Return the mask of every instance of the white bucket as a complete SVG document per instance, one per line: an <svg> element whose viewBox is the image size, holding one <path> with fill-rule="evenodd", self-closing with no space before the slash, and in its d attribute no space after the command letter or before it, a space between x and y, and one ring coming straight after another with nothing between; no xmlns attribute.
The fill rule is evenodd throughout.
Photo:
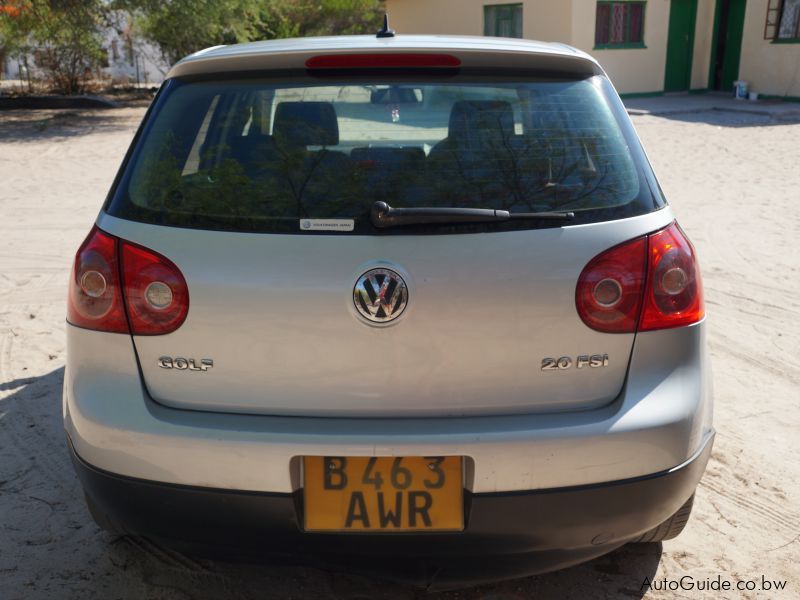
<svg viewBox="0 0 800 600"><path fill-rule="evenodd" d="M733 82L734 86L734 95L736 99L741 100L746 100L748 97L748 82L742 80L738 80Z"/></svg>
<svg viewBox="0 0 800 600"><path fill-rule="evenodd" d="M749 100L752 101L757 101L758 99L758 93L753 91L750 91L749 94Z"/></svg>

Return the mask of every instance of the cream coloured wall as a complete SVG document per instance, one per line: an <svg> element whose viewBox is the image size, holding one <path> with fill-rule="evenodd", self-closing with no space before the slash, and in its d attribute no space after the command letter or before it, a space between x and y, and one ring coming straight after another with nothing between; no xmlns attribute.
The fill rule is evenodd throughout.
<svg viewBox="0 0 800 600"><path fill-rule="evenodd" d="M739 79L748 81L750 89L759 93L771 95L800 97L800 44L773 43L763 38L768 0L748 0L746 8L739 73Z"/></svg>
<svg viewBox="0 0 800 600"><path fill-rule="evenodd" d="M391 27L401 33L431 34L483 35L483 22L484 6L515 3L514 0L386 0L386 8L390 18ZM555 41L568 43L571 32L571 0L519 0L523 5L523 37L543 41Z"/></svg>
<svg viewBox="0 0 800 600"><path fill-rule="evenodd" d="M524 38L569 43L596 56L621 92L650 92L662 89L666 48L666 27L669 11L669 0L648 0L645 19L645 42L648 48L638 49L593 50L596 0L528 0L523 2L523 34ZM387 0L386 4L392 27L403 33L483 35L483 5L507 3L482 0Z"/></svg>
<svg viewBox="0 0 800 600"><path fill-rule="evenodd" d="M574 8L571 0L529 0L523 3L523 37L548 42L558 42L571 44L571 14Z"/></svg>
<svg viewBox="0 0 800 600"><path fill-rule="evenodd" d="M645 9L644 38L646 48L614 49L594 49L596 0L573 0L572 29L571 44L595 57L603 67L620 93L638 93L659 91L663 90L666 55L667 29L669 16L670 0L648 0Z"/></svg>
<svg viewBox="0 0 800 600"><path fill-rule="evenodd" d="M645 48L617 49L594 49L596 0L523 0L523 34L524 38L568 43L595 56L606 70L619 91L623 93L657 92L663 88L670 0L647 0L645 19ZM493 2L489 0L387 0L386 4L392 26L401 33L483 35L483 5L507 3L507 0ZM699 0L698 19L692 79L692 87L706 87L714 0Z"/></svg>
<svg viewBox="0 0 800 600"><path fill-rule="evenodd" d="M400 33L411 34L444 34L467 35L483 35L483 8L484 2L480 0L386 0L386 11L389 16L391 27ZM523 23L523 36L528 36Z"/></svg>

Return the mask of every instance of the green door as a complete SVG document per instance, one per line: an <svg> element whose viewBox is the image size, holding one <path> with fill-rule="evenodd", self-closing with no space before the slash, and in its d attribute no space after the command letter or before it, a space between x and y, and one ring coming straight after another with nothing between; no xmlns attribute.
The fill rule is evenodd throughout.
<svg viewBox="0 0 800 600"><path fill-rule="evenodd" d="M729 5L727 19L727 26L724 31L718 32L725 37L724 54L722 58L720 87L724 90L732 90L734 81L738 79L746 0L729 0Z"/></svg>
<svg viewBox="0 0 800 600"><path fill-rule="evenodd" d="M664 89L668 92L673 91L682 91L690 89L695 26L697 7L697 0L671 0L669 22L666 65Z"/></svg>

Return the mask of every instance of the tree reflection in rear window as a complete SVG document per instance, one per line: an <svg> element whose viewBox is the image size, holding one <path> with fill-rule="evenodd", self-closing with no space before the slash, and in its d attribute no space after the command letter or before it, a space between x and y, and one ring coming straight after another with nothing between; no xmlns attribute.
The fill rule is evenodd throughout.
<svg viewBox="0 0 800 600"><path fill-rule="evenodd" d="M469 78L441 83L405 78L397 83L354 81L337 84L304 78L292 80L257 79L173 82L151 117L107 209L114 216L156 224L233 231L303 233L300 223L309 219L354 221L350 234L378 233L368 219L373 202L382 200L394 207L468 207L501 209L513 212L576 211L576 223L637 215L657 207L642 183L642 173L603 91L601 77L575 81L531 79L513 81ZM553 223L517 221L512 223L418 228L440 232L553 227Z"/></svg>

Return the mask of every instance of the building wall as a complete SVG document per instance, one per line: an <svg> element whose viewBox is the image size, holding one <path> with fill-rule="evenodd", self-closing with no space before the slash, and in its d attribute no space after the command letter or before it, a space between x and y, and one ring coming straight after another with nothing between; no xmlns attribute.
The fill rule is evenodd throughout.
<svg viewBox="0 0 800 600"><path fill-rule="evenodd" d="M386 0L386 11L389 16L391 27L401 34L446 34L469 35L483 35L483 2L479 0ZM523 26L523 35L527 37L527 33Z"/></svg>
<svg viewBox="0 0 800 600"><path fill-rule="evenodd" d="M594 49L596 0L517 0L523 3L523 38L568 43L596 57L621 93L650 93L663 91L671 0L647 0L644 27L645 48L611 49ZM754 90L769 95L800 97L800 44L774 44L762 38L768 0L747 0L739 78L748 81ZM385 0L392 26L402 33L483 35L483 5L510 3L514 0ZM708 88L715 11L718 0L698 0L690 88L700 90Z"/></svg>
<svg viewBox="0 0 800 600"><path fill-rule="evenodd" d="M763 38L768 0L747 0L739 74L739 79L747 81L751 90L767 95L800 97L800 43L774 43Z"/></svg>
<svg viewBox="0 0 800 600"><path fill-rule="evenodd" d="M162 59L157 48L153 45L143 40L134 37L130 53L124 40L116 31L110 29L104 32L105 41L104 46L108 54L108 65L99 70L111 79L112 83L130 84L135 83L151 85L161 84L170 66ZM6 79L25 79L29 76L35 79L43 78L46 74L44 70L37 66L33 54L24 57L18 56L11 56L0 62L0 77ZM116 53L112 49L112 44L116 44Z"/></svg>
<svg viewBox="0 0 800 600"><path fill-rule="evenodd" d="M484 31L483 17L485 5L516 3L512 0L386 0L386 8L390 18L391 27L400 33L415 34L436 34L483 35ZM569 43L571 32L571 0L519 0L523 5L523 38L545 41L555 41Z"/></svg>
<svg viewBox="0 0 800 600"><path fill-rule="evenodd" d="M162 58L157 47L147 41L134 37L128 43L124 36L117 31L110 29L104 33L106 39L104 45L108 54L108 66L102 70L111 78L113 83L128 84L132 83L147 84L160 84L169 69L169 65Z"/></svg>
<svg viewBox="0 0 800 600"><path fill-rule="evenodd" d="M572 26L572 15L575 8L571 0L561 0L557 1L547 0L529 0L523 3L523 34L526 38L549 42L558 42L571 44ZM492 2L485 2L485 4L492 4Z"/></svg>
<svg viewBox="0 0 800 600"><path fill-rule="evenodd" d="M623 93L655 92L663 89L670 0L647 0L645 20L645 48L615 49L594 49L596 0L523 0L523 37L530 39L568 43L595 56L607 72L619 91ZM509 3L506 0L387 0L387 9L393 29L403 33L483 35L483 5ZM698 77L697 87L705 87L708 74L708 54L711 44L710 35L713 18L713 0L698 0L703 5L703 17L698 13L698 22L708 29L708 35L698 36L695 43L707 55L694 57L698 67L693 69L693 84L696 73L703 70L704 75Z"/></svg>
<svg viewBox="0 0 800 600"><path fill-rule="evenodd" d="M645 48L611 49L594 49L596 0L573 0L573 10L571 44L595 57L605 69L618 91L622 93L643 93L663 90L666 55L667 27L669 16L670 0L648 0L645 8L644 31Z"/></svg>

